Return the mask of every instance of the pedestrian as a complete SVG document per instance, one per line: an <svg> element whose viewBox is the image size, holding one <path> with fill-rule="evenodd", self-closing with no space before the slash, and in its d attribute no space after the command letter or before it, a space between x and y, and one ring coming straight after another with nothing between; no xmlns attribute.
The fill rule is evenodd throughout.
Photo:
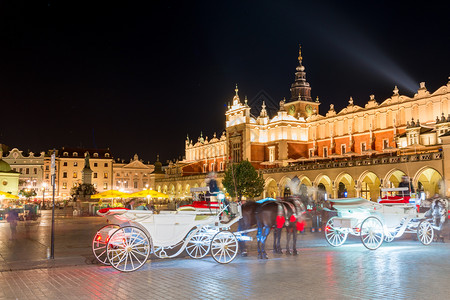
<svg viewBox="0 0 450 300"><path fill-rule="evenodd" d="M10 224L11 236L10 240L14 240L16 239L17 231L17 223L19 218L18 215L17 211L11 208L7 215L6 219Z"/></svg>
<svg viewBox="0 0 450 300"><path fill-rule="evenodd" d="M134 209L135 200L134 199L130 200L126 205L125 208L132 210Z"/></svg>

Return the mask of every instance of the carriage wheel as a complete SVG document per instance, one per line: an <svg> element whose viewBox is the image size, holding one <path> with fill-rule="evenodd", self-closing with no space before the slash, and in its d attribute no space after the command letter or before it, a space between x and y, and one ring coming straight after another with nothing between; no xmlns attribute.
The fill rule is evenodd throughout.
<svg viewBox="0 0 450 300"><path fill-rule="evenodd" d="M202 258L207 255L210 250L211 242L211 235L206 233L206 229L202 227L197 233L192 236L188 243L186 247L186 251L188 255L192 258L197 259Z"/></svg>
<svg viewBox="0 0 450 300"><path fill-rule="evenodd" d="M434 235L434 230L431 224L426 220L424 220L419 223L417 231L417 236L420 242L424 245L428 245L432 242Z"/></svg>
<svg viewBox="0 0 450 300"><path fill-rule="evenodd" d="M378 218L372 216L365 219L361 225L360 237L362 242L367 249L374 250L381 246L383 242L384 236L384 231L383 226L381 222Z"/></svg>
<svg viewBox="0 0 450 300"><path fill-rule="evenodd" d="M384 238L384 241L388 243L392 242L396 236L400 229L400 228L396 227L398 228L396 228L392 231L387 230Z"/></svg>
<svg viewBox="0 0 450 300"><path fill-rule="evenodd" d="M107 245L107 257L111 265L116 269L123 272L129 272L137 270L145 264L150 254L152 246L150 239L143 230L137 227L128 226L126 227L120 228L113 233L110 238Z"/></svg>
<svg viewBox="0 0 450 300"><path fill-rule="evenodd" d="M92 250L95 257L100 263L107 265L109 265L106 252L107 252L106 247L107 243L109 239L108 232L112 229L116 229L120 227L117 225L110 224L105 226L104 226L98 230L92 241ZM104 233L102 237L102 232Z"/></svg>
<svg viewBox="0 0 450 300"><path fill-rule="evenodd" d="M238 250L238 241L234 234L228 231L221 231L214 235L211 241L211 254L215 261L222 264L226 264L232 261L236 257Z"/></svg>
<svg viewBox="0 0 450 300"><path fill-rule="evenodd" d="M344 233L343 231L339 230L334 227L334 219L337 217L331 217L333 218L329 219L325 227L325 236L327 241L331 246L336 247L341 246L346 240L348 233Z"/></svg>

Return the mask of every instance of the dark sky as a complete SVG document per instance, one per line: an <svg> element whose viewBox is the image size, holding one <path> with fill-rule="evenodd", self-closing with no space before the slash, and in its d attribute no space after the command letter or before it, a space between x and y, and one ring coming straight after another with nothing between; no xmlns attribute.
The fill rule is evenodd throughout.
<svg viewBox="0 0 450 300"><path fill-rule="evenodd" d="M372 93L379 102L392 95L393 85L398 85L401 94L412 96L421 81L426 81L428 90L433 91L447 83L450 72L450 23L448 19L449 4L436 4L432 2L372 1L186 1L182 3L171 1L147 1L145 6L138 1L125 1L119 6L116 2L82 1L27 1L0 1L0 106L1 112L0 143L24 150L40 151L63 146L110 148L115 157L129 159L136 153L145 160L154 161L158 152L163 161L183 155L186 133L196 140L202 130L209 137L224 130L226 103L232 100L237 82L242 101L247 94L250 103L259 105L261 93L275 103L288 96L298 57L298 43L302 44L303 60L314 99L318 95L322 103L320 113L325 114L332 102L338 111L346 105L351 95L358 105L364 105Z"/></svg>

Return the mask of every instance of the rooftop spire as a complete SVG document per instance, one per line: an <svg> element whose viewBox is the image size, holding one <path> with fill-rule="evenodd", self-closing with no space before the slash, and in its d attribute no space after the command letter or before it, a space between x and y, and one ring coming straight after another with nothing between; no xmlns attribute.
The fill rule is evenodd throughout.
<svg viewBox="0 0 450 300"><path fill-rule="evenodd" d="M300 66L302 64L302 60L301 49L301 44L299 44L299 54L298 58Z"/></svg>
<svg viewBox="0 0 450 300"><path fill-rule="evenodd" d="M239 92L238 88L238 84L236 82L236 86L235 91L237 97L238 95L238 90Z"/></svg>

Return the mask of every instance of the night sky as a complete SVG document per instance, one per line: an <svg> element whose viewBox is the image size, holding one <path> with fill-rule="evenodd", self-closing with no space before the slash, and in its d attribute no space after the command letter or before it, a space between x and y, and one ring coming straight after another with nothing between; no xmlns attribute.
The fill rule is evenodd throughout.
<svg viewBox="0 0 450 300"><path fill-rule="evenodd" d="M411 1L400 4L393 1L220 1L154 2L124 1L119 6L116 2L80 1L0 1L0 106L1 112L0 143L36 152L62 147L110 148L114 157L128 160L136 153L146 161L154 162L159 152L162 162L183 155L186 135L196 140L200 133L211 138L215 131L219 135L224 129L226 104L232 100L237 82L242 102L246 95L250 104L256 105L252 113L258 115L262 98L268 102L271 116L275 113L274 108L283 97L289 98L298 56L298 44L302 44L303 61L314 100L317 95L322 103L320 113L324 115L333 102L337 111L346 106L351 95L357 105L364 105L373 93L379 102L392 95L393 86L398 85L401 94L412 96L424 80L429 91L433 91L446 84L450 75L450 23L448 19L449 3L437 5L430 1L415 4Z"/></svg>

